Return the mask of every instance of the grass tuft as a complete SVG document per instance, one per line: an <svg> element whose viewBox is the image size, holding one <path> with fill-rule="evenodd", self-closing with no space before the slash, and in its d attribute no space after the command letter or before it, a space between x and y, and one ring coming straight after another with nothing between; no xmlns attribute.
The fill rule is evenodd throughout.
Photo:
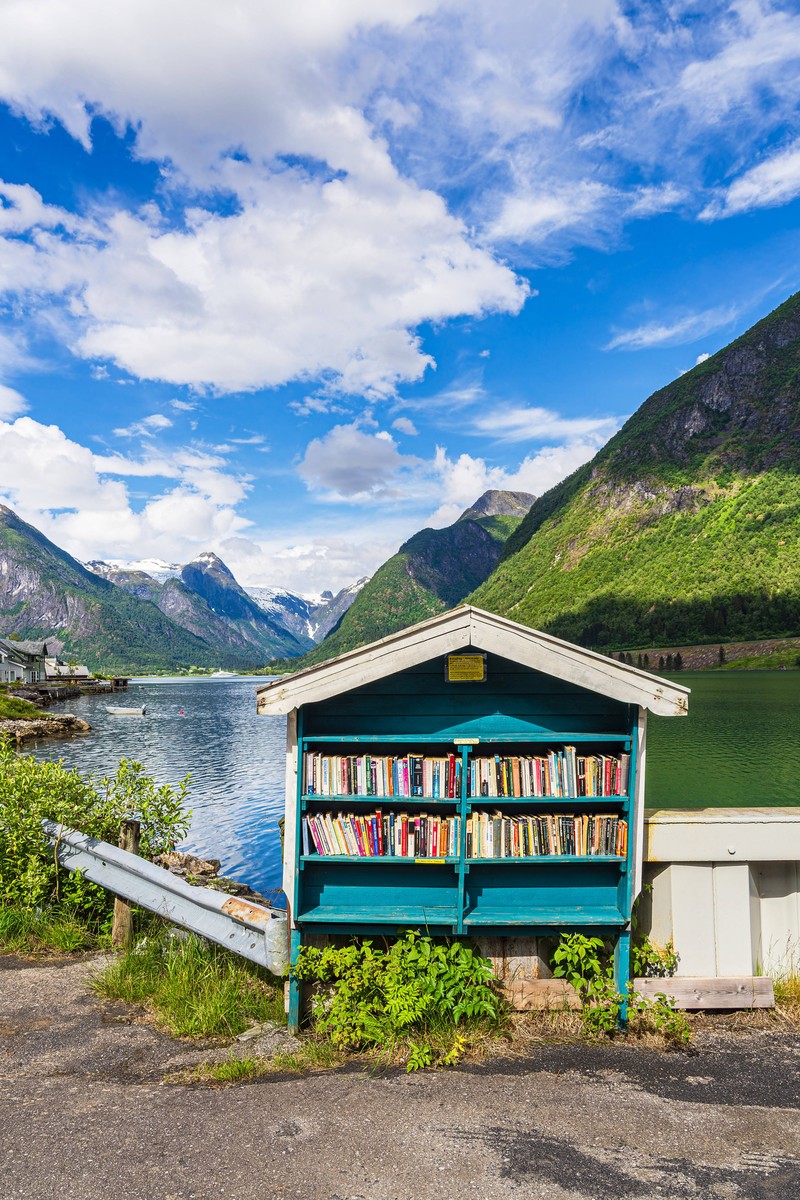
<svg viewBox="0 0 800 1200"><path fill-rule="evenodd" d="M263 969L193 935L177 936L156 928L134 948L117 957L93 980L92 987L96 994L145 1007L160 1027L175 1036L205 1037L234 1037L256 1023L271 1021L284 1022L282 985Z"/></svg>
<svg viewBox="0 0 800 1200"><path fill-rule="evenodd" d="M12 906L0 907L0 954L38 955L45 953L68 953L99 948L102 940L76 915L66 909L33 911Z"/></svg>

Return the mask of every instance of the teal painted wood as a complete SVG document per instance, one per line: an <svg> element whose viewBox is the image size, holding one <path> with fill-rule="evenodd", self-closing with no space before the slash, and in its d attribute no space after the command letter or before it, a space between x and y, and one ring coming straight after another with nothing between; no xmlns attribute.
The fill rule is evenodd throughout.
<svg viewBox="0 0 800 1200"><path fill-rule="evenodd" d="M316 705L307 705L300 711L295 914L301 928L343 932L390 931L412 926L450 933L537 934L583 929L617 936L626 931L630 917L634 842L632 823L638 756L636 709L489 655L488 684L445 684L442 660L423 665ZM604 797L467 797L467 768L470 754L495 745L498 753L536 753L570 744L580 745L582 752L628 751L632 757L629 795ZM300 855L303 812L332 810L398 810L461 813L461 843L457 857L432 862L397 858ZM628 856L546 856L528 859L466 859L466 819L473 808L553 812L615 812L629 821ZM326 742L332 753L345 753L348 743L358 755L373 743L383 755L396 743L398 755L418 750L428 755L460 754L463 763L461 796L445 801L430 797L316 796L302 792L303 750L325 751ZM629 938L614 958L618 986L627 985ZM470 739L475 745L454 745L453 738Z"/></svg>
<svg viewBox="0 0 800 1200"><path fill-rule="evenodd" d="M293 968L296 963L301 944L301 935L300 930L291 930L290 943L289 1003L288 1005L287 1020L289 1032L294 1034L298 1032L301 1020L301 984L294 974Z"/></svg>

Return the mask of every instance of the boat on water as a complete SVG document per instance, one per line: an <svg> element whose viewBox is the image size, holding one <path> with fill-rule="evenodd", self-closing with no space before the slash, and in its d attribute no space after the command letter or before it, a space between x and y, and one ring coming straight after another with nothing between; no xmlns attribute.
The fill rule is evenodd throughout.
<svg viewBox="0 0 800 1200"><path fill-rule="evenodd" d="M132 707L124 707L106 706L107 712L114 716L144 716L146 713L146 706Z"/></svg>

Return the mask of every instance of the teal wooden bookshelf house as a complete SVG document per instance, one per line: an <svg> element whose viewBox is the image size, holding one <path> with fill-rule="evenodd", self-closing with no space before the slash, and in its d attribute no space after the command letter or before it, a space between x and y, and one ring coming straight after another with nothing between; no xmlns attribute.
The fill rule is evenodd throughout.
<svg viewBox="0 0 800 1200"><path fill-rule="evenodd" d="M685 715L689 689L467 605L329 661L282 678L258 689L258 712L287 715L286 811L284 873L294 959L305 935L324 933L392 933L412 926L445 935L545 936L579 930L614 937L617 986L624 991L629 975L631 907L640 888L647 714ZM299 1021L299 991L290 984L290 1025Z"/></svg>

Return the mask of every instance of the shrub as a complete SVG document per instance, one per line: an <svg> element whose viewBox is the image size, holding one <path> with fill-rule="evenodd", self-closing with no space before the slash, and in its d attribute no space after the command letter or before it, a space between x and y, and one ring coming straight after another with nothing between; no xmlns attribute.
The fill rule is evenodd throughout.
<svg viewBox="0 0 800 1200"><path fill-rule="evenodd" d="M315 1028L329 1037L336 1046L358 1050L378 1047L390 1057L402 1042L406 1047L407 1070L454 1063L462 1054L467 1040L457 1030L498 1024L502 1003L493 985L492 965L461 943L439 943L414 931L410 931L381 951L368 938L339 948L302 947L293 970L296 979L314 981L317 986L312 1009Z"/></svg>
<svg viewBox="0 0 800 1200"><path fill-rule="evenodd" d="M61 763L41 762L16 752L8 742L0 742L0 904L33 910L57 904L91 922L102 922L113 906L113 897L105 890L87 882L79 873L69 873L58 867L53 850L41 830L41 819L50 818L102 840L117 843L120 820L133 816L141 821L141 855L150 858L173 847L187 832L191 814L185 807L188 785L188 777L176 787L156 784L139 763L122 759L115 775L98 779L64 768Z"/></svg>

